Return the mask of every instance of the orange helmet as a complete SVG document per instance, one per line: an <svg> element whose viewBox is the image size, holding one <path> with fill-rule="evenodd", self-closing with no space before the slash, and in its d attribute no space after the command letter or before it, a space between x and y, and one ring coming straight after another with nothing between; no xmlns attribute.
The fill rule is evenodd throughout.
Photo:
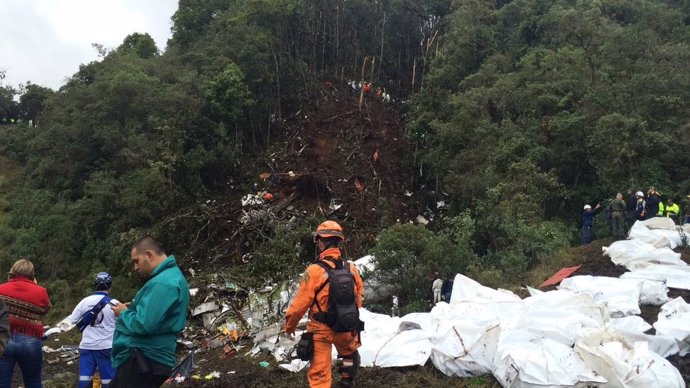
<svg viewBox="0 0 690 388"><path fill-rule="evenodd" d="M329 238L330 237L335 237L345 240L342 227L335 221L327 220L319 225L316 230L312 235L315 241L319 237Z"/></svg>

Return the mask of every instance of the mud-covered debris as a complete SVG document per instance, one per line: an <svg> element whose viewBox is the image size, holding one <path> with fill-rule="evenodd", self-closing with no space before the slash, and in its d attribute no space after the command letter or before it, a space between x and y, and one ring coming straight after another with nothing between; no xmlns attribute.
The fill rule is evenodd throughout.
<svg viewBox="0 0 690 388"><path fill-rule="evenodd" d="M425 225L425 226L429 224L429 220L428 220L423 216L422 215L418 215L416 219L416 221L420 224Z"/></svg>

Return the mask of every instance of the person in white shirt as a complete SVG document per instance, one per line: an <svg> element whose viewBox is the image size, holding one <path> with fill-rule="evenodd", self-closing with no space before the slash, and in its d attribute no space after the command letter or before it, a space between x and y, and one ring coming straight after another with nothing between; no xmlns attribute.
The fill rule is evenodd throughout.
<svg viewBox="0 0 690 388"><path fill-rule="evenodd" d="M78 322L85 318L82 323L86 325L82 332L82 339L79 346L80 364L79 381L78 388L91 388L94 374L98 368L102 387L107 388L116 371L112 366L111 359L111 352L113 336L116 324L117 318L108 304L119 304L116 300L110 298L110 290L112 283L112 277L106 272L100 272L96 277L94 287L96 292L80 301L68 319L79 327Z"/></svg>
<svg viewBox="0 0 690 388"><path fill-rule="evenodd" d="M432 284L433 299L433 303L435 304L441 301L441 291L443 283L438 273L434 274L435 279Z"/></svg>

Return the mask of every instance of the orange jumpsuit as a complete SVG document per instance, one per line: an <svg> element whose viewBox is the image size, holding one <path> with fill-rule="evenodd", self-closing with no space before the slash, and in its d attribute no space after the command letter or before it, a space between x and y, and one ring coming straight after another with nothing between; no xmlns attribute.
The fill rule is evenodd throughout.
<svg viewBox="0 0 690 388"><path fill-rule="evenodd" d="M329 290L328 275L323 268L316 264L312 264L307 268L302 277L298 291L293 302L286 312L285 333L294 333L297 325L308 309L309 311L309 320L307 326L307 331L314 334L314 351L308 372L308 380L310 388L331 388L332 345L335 345L338 354L342 356L348 356L352 354L360 347L357 332L336 333L325 324L314 320L312 316L320 310L313 304L316 290L326 282L325 286L316 297L322 311L328 311ZM355 264L350 264L350 268L355 280L355 295L357 308L362 308L363 283ZM320 260L329 257L333 259L340 259L341 254L339 248L330 248L320 253ZM325 262L332 267L336 266L327 260Z"/></svg>

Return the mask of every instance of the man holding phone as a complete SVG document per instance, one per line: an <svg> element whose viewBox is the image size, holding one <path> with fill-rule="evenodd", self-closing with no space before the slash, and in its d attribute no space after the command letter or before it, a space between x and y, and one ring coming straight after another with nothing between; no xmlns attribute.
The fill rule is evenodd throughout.
<svg viewBox="0 0 690 388"><path fill-rule="evenodd" d="M118 318L113 340L112 355L113 366L118 370L109 388L160 387L169 376L175 363L175 353L178 334L184 330L189 302L189 285L177 265L174 256L167 256L159 242L148 236L136 241L131 251L131 259L135 272L147 282L138 292L131 303L119 304L110 308Z"/></svg>

